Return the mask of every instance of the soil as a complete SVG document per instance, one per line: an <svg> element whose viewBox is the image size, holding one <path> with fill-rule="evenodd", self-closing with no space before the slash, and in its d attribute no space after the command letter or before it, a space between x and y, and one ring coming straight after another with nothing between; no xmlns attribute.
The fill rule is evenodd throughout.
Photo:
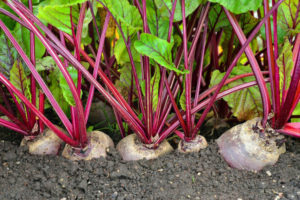
<svg viewBox="0 0 300 200"><path fill-rule="evenodd" d="M300 199L300 140L287 138L287 152L281 156L277 164L266 168L257 173L242 171L228 167L219 154L214 138L208 137L209 146L199 153L181 154L175 151L156 160L145 160L130 162L122 161L115 149L109 149L108 157L89 161L72 162L60 156L35 156L28 153L25 147L19 147L20 136L6 129L0 129L0 200L18 199L31 200L56 199L60 200L75 199L110 199L114 200L151 199L177 200L186 199L199 199L208 200L212 199L229 200L259 200ZM114 141L118 140L119 136L115 136Z"/></svg>

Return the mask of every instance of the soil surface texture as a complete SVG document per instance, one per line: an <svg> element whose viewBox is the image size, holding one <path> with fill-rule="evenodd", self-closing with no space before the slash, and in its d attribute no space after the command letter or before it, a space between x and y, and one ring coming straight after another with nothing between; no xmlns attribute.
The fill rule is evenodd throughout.
<svg viewBox="0 0 300 200"><path fill-rule="evenodd" d="M287 138L287 152L281 156L277 164L266 168L257 173L236 170L229 167L219 155L217 146L213 139L208 139L209 147L199 153L181 154L175 151L172 153L155 160L146 160L131 162L124 162L113 148L109 150L108 157L90 161L72 162L60 156L36 156L28 154L25 147L18 147L21 137L14 133L5 129L0 129L0 200L18 199L31 200L56 199L60 200L77 199L106 199L111 200L156 199L170 200L174 199L209 200L217 199L222 200L259 200L300 199L300 140Z"/></svg>

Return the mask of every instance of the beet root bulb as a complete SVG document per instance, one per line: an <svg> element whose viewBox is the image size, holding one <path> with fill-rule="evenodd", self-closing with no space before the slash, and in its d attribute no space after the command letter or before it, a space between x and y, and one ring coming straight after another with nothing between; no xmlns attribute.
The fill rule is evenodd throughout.
<svg viewBox="0 0 300 200"><path fill-rule="evenodd" d="M220 137L216 141L220 149L220 153L225 160L231 167L244 170L253 171L259 171L264 167L270 165L274 165L277 161L280 155L285 152L284 136L278 133L268 125L264 129L261 125L261 118L255 118L244 123L236 126L227 131Z"/></svg>

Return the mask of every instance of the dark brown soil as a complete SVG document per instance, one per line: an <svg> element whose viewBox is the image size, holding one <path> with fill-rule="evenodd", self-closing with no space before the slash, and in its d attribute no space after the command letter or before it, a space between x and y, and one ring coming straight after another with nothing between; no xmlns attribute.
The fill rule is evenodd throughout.
<svg viewBox="0 0 300 200"><path fill-rule="evenodd" d="M28 154L25 148L17 147L21 138L3 128L0 132L0 200L19 199L29 200L56 199L62 200L73 199L115 199L119 200L146 199L162 199L166 200L177 199L199 199L208 200L212 199L229 200L256 200L300 199L300 140L287 138L287 152L281 156L277 164L266 168L258 173L241 171L229 168L219 155L217 146L212 138L209 142L209 147L199 153L185 155L174 152L155 160L131 162L122 161L115 150L110 150L108 159L100 159L87 162L73 162L58 156L35 156Z"/></svg>

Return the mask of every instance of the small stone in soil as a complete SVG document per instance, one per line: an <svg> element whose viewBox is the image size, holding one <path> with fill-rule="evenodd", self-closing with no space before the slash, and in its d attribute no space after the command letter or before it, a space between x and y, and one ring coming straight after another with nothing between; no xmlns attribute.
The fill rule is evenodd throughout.
<svg viewBox="0 0 300 200"><path fill-rule="evenodd" d="M297 198L296 197L294 194L289 194L288 193L287 198L292 200Z"/></svg>
<svg viewBox="0 0 300 200"><path fill-rule="evenodd" d="M115 192L111 195L111 199L112 197L113 199L117 198L118 194L118 192Z"/></svg>

